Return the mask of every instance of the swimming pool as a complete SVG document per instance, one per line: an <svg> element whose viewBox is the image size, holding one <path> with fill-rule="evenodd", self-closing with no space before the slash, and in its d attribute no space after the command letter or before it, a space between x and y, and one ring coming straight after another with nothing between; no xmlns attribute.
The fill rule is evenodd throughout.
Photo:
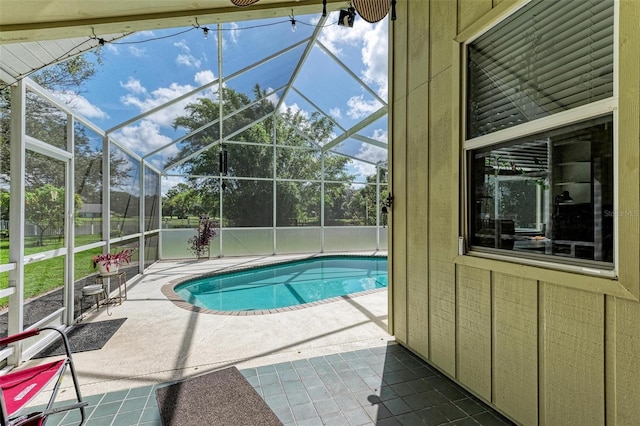
<svg viewBox="0 0 640 426"><path fill-rule="evenodd" d="M267 311L329 300L347 295L386 288L388 278L386 257L360 256L325 256L315 258L281 263L239 271L195 278L177 285L172 289L181 299L197 307L217 311Z"/></svg>

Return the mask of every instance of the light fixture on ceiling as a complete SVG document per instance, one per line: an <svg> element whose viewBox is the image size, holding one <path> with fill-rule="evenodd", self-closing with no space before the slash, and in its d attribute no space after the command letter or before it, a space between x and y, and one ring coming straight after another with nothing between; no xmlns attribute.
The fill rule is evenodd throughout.
<svg viewBox="0 0 640 426"><path fill-rule="evenodd" d="M249 6L253 4L258 2L260 0L231 0L231 3L235 5L235 6L244 7Z"/></svg>
<svg viewBox="0 0 640 426"><path fill-rule="evenodd" d="M356 14L356 10L352 7L347 8L349 9L344 9L340 10L339 15L338 25L348 27L353 27L355 19Z"/></svg>
<svg viewBox="0 0 640 426"><path fill-rule="evenodd" d="M291 24L291 28L292 32L296 32L297 28L296 25L296 21L293 12L293 8L292 10L292 14L289 16Z"/></svg>

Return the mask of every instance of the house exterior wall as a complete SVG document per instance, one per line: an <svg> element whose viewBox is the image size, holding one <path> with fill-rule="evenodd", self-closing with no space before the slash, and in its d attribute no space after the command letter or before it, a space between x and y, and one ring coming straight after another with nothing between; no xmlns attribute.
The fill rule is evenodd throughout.
<svg viewBox="0 0 640 426"><path fill-rule="evenodd" d="M628 213L618 217L618 278L614 280L458 254L458 238L464 228L462 213L464 194L461 141L463 42L510 11L516 0L397 0L397 20L390 24L390 76L391 109L390 178L394 199L391 216L390 255L390 329L398 341L519 424L532 425L633 425L640 419L640 264L638 231L640 204L640 30L640 1L619 0L618 75L619 90L616 137L617 161L617 211Z"/></svg>

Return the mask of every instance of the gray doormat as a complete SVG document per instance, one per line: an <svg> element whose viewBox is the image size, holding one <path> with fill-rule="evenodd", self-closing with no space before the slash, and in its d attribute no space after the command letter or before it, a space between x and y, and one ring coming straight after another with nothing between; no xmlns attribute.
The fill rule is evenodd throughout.
<svg viewBox="0 0 640 426"><path fill-rule="evenodd" d="M73 326L66 332L72 352L74 353L101 349L120 327L127 318L122 318L89 323L77 324ZM66 354L62 339L58 338L48 346L38 353L34 358L42 358Z"/></svg>
<svg viewBox="0 0 640 426"><path fill-rule="evenodd" d="M212 426L245 426L249 425L274 426L279 426L283 424L252 386L235 367L231 367L160 388L155 391L163 426L203 425Z"/></svg>

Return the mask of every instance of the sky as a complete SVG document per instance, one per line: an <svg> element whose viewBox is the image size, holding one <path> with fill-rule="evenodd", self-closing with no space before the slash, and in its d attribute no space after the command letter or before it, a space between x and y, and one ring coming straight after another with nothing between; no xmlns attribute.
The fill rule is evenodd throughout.
<svg viewBox="0 0 640 426"><path fill-rule="evenodd" d="M320 13L292 18L296 20L295 31L289 17L224 24L219 32L218 26L200 22L198 29L194 26L136 33L115 43L107 43L102 49L102 62L95 77L88 82L82 93L67 100L74 109L102 129L111 129L148 111L216 79L222 74L226 80L225 85L253 97L253 88L257 82L264 89L278 89L289 81L304 50L304 44L277 56L275 54L310 36L320 18ZM329 15L319 39L324 48L314 47L296 77L294 87L284 100L284 107L310 114L317 108L328 114L344 129L354 126L387 102L388 48L387 19L373 25L357 17L352 28L338 26L336 12ZM186 132L172 129L173 120L184 113L184 106L198 97L215 96L214 87L120 128L113 135L118 143L142 157L167 146L148 160L162 171L168 158L176 153L180 144L169 144ZM386 161L386 150L354 139L349 139L335 148L339 152L373 162ZM387 143L387 116L362 130L357 134ZM375 167L355 161L350 167L350 172L361 177L375 172ZM276 102L284 92L278 91L271 98ZM218 37L222 39L222 53L218 52ZM273 56L271 60L257 66L253 65ZM353 75L337 62L342 62Z"/></svg>

